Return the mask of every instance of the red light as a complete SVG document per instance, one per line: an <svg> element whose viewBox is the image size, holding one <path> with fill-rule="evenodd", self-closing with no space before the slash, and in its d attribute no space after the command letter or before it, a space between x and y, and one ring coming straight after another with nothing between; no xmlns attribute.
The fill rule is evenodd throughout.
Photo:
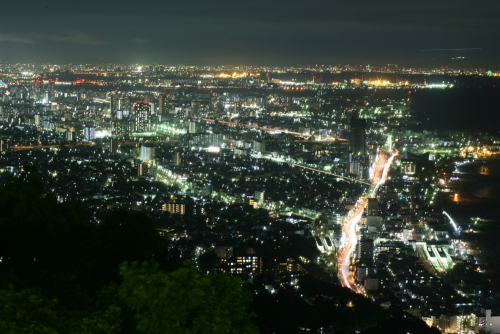
<svg viewBox="0 0 500 334"><path fill-rule="evenodd" d="M411 91L408 91L408 94L411 94Z"/></svg>

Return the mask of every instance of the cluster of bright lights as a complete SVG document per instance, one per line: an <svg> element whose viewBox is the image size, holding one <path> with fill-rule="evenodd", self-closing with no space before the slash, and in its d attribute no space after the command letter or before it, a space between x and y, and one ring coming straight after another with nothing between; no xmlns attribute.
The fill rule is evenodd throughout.
<svg viewBox="0 0 500 334"><path fill-rule="evenodd" d="M162 124L164 125L154 125L154 129L155 128L157 132L163 132L177 134L185 134L188 132L184 129L182 129L169 126Z"/></svg>

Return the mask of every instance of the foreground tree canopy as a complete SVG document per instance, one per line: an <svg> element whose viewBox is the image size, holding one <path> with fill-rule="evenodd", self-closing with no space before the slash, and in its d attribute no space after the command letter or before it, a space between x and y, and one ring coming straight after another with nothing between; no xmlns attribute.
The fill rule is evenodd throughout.
<svg viewBox="0 0 500 334"><path fill-rule="evenodd" d="M215 333L234 333L249 334L258 332L247 311L252 299L250 293L243 289L242 282L239 278L219 274L209 275L199 274L190 264L171 272L160 271L157 264L144 263L141 267L136 263L125 263L120 266L120 273L122 277L122 283L118 290L118 296L134 314L138 329L145 333Z"/></svg>
<svg viewBox="0 0 500 334"><path fill-rule="evenodd" d="M58 304L56 300L48 298L36 290L26 288L16 292L14 288L0 289L0 333L103 333L107 334L120 333L234 333L248 334L259 333L252 320L252 315L247 312L251 302L251 294L243 288L241 279L221 274L201 275L188 263L175 271L169 272L160 271L157 263L145 263L141 266L135 263L125 263L120 266L120 273L123 279L121 285L111 285L100 291L98 299L102 307L93 311L70 311Z"/></svg>
<svg viewBox="0 0 500 334"><path fill-rule="evenodd" d="M189 263L180 264L168 257L169 249L165 239L159 236L152 221L142 213L123 210L113 210L97 225L89 224L86 213L75 200L58 203L54 194L45 194L43 181L35 168L27 167L19 178L10 178L0 189L0 333L254 333L258 333L248 310L251 303L251 294L244 288L241 279L222 274L202 275Z"/></svg>

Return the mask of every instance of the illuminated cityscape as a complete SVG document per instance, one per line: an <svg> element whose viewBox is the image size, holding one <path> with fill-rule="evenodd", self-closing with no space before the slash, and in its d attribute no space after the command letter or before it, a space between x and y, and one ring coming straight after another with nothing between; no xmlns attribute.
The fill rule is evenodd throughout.
<svg viewBox="0 0 500 334"><path fill-rule="evenodd" d="M196 0L180 3L89 2L85 4L51 2L29 5L4 4L0 43L0 333L277 333L360 334L391 333L500 333L500 71L496 33L500 15L497 4L489 0L480 5L442 0L426 4L390 1L378 4L363 0L355 4L309 2L208 3Z"/></svg>
<svg viewBox="0 0 500 334"><path fill-rule="evenodd" d="M305 314L326 303L342 312L356 306L356 294L364 296L369 308L381 312L361 328L368 328L384 318L383 313L414 320L443 332L496 332L496 271L488 246L487 232L497 219L468 204L472 197L487 198L491 190L477 182L476 175L494 178L496 156L500 151L500 136L466 130L433 129L417 105L432 90L438 94L465 89L452 73L446 73L446 84L436 84L433 73L422 82L393 82L388 79L373 81L358 78L369 74L336 69L330 75L348 77L331 83L314 81L315 69L305 69L313 79L305 81L278 79L297 71L259 70L234 72L201 68L138 66L121 67L121 74L112 65L84 70L62 66L4 65L1 87L1 168L4 179L22 177L27 165L36 166L44 182L45 191L54 195L59 206L75 199L87 213L91 226L106 224L106 213L117 209L143 213L153 221L156 233L168 244L169 257L191 261L198 270L227 273L247 280L255 301L252 308L267 328L281 332L294 325L297 331L353 330L350 324L339 325L335 317L309 324L299 317L292 321L279 321L257 305L290 297ZM311 287L319 282L335 287L317 291ZM458 80L471 80L466 74ZM493 81L494 74L483 74ZM393 73L379 72L389 78ZM286 306L281 312L291 312Z"/></svg>

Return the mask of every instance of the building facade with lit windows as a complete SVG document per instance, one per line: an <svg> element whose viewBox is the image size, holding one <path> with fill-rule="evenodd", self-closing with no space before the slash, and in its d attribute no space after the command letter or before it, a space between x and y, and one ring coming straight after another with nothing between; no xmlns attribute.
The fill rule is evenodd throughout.
<svg viewBox="0 0 500 334"><path fill-rule="evenodd" d="M162 211L171 213L172 214L176 214L185 215L186 213L186 207L185 203L182 203L174 201L170 201L168 202L163 204L162 207Z"/></svg>
<svg viewBox="0 0 500 334"><path fill-rule="evenodd" d="M492 315L492 311L490 310L485 310L485 316L481 316L476 318L475 321L475 325L477 332L482 333L500 333L500 316L496 315L496 316Z"/></svg>
<svg viewBox="0 0 500 334"><path fill-rule="evenodd" d="M258 274L262 273L263 263L262 258L253 254L244 255L228 258L224 263L216 268L217 271L226 272L232 274L248 274L246 275L254 274Z"/></svg>
<svg viewBox="0 0 500 334"><path fill-rule="evenodd" d="M149 104L143 101L136 103L134 103L133 106L134 132L151 132L151 125L150 114L151 112Z"/></svg>

